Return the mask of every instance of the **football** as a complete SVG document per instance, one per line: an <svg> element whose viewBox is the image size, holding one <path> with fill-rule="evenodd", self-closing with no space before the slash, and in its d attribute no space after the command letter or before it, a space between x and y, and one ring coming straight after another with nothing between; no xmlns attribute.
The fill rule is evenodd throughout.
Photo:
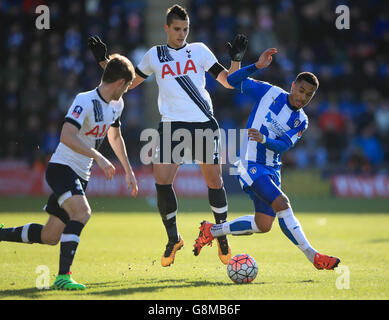
<svg viewBox="0 0 389 320"><path fill-rule="evenodd" d="M229 262L227 267L227 271L228 275L232 281L238 284L246 283L250 283L256 278L258 271L258 266L256 262L250 255L246 254L238 254L231 258Z"/></svg>

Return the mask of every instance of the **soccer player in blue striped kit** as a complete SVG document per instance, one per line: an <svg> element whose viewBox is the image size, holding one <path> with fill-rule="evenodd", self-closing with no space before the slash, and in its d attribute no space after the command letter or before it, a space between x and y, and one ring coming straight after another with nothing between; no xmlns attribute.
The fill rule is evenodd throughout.
<svg viewBox="0 0 389 320"><path fill-rule="evenodd" d="M270 65L272 61L272 55L277 54L277 49L271 48L263 52L256 63L243 68L229 75L227 79L230 85L253 98L257 101L249 117L247 125L247 138L241 151L240 158L236 164L239 181L243 190L248 193L255 205L255 215L243 216L231 221L221 224L213 224L207 221L201 223L199 236L196 240L194 246L195 255L198 255L203 245L210 245L214 237L231 234L240 235L258 233L265 233L270 231L275 217L277 217L282 231L305 255L308 259L318 269L333 270L339 263L341 259L319 253L311 246L304 233L301 225L295 216L288 198L280 189L281 179L280 171L282 153L294 146L308 126L308 118L303 109L310 101L318 88L319 83L315 75L309 72L303 72L298 75L292 85L290 94L277 86L250 78L251 74Z"/></svg>

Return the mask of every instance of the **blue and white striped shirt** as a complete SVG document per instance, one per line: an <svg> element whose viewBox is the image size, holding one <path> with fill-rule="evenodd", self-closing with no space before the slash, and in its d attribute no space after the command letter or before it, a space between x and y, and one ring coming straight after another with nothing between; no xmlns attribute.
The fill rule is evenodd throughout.
<svg viewBox="0 0 389 320"><path fill-rule="evenodd" d="M250 65L235 72L228 77L228 82L242 93L249 95L257 101L249 117L246 128L254 128L266 136L267 140L265 144L248 140L248 136L244 137L244 142L240 152L240 158L244 161L251 161L268 166L275 167L281 165L281 153L294 146L308 126L308 118L303 109L297 110L291 106L288 99L289 93L278 87L265 82L255 80L247 77L257 69L254 65Z"/></svg>

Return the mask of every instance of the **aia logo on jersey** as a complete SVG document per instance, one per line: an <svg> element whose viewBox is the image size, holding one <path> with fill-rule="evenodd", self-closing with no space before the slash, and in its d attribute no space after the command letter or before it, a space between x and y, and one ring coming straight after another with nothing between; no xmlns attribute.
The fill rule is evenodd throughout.
<svg viewBox="0 0 389 320"><path fill-rule="evenodd" d="M109 128L109 125L108 128L106 124L105 123L101 129L100 126L101 125L96 125L93 129L88 132L85 133L86 136L92 135L93 136L97 139L104 137L105 137L106 134Z"/></svg>
<svg viewBox="0 0 389 320"><path fill-rule="evenodd" d="M197 71L194 63L190 58L182 69L182 67L179 61L177 61L174 66L174 64L170 65L166 63L162 67L162 79L163 79L168 75L174 76L185 75L190 71L192 71L197 74Z"/></svg>
<svg viewBox="0 0 389 320"><path fill-rule="evenodd" d="M83 108L81 106L77 105L76 107L75 105L73 112L72 111L72 116L77 119L78 119L83 110Z"/></svg>

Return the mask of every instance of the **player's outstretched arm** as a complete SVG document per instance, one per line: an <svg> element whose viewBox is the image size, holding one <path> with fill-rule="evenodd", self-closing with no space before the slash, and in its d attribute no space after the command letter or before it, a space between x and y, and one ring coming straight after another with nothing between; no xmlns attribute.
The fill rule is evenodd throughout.
<svg viewBox="0 0 389 320"><path fill-rule="evenodd" d="M136 178L128 159L124 140L121 134L120 127L113 127L111 126L108 131L107 136L108 136L108 140L115 154L118 158L125 172L126 180L127 185L129 190L131 190L131 195L136 197L138 193L138 187Z"/></svg>
<svg viewBox="0 0 389 320"><path fill-rule="evenodd" d="M96 35L97 36L89 37L88 40L88 46L89 48L92 52L95 58L95 59L104 70L109 60L108 56L107 55L107 48L105 43L101 41L101 39Z"/></svg>
<svg viewBox="0 0 389 320"><path fill-rule="evenodd" d="M232 61L238 62L242 61L246 51L247 50L248 40L246 36L242 34L237 34L239 35L236 35L232 43L232 45L229 41L226 45L227 45L228 51Z"/></svg>
<svg viewBox="0 0 389 320"><path fill-rule="evenodd" d="M105 69L110 59L107 55L107 47L105 43L96 35L97 36L89 37L88 40L88 46L89 48L92 52L94 56L97 63L104 69ZM137 74L128 89L130 90L134 88L144 81L145 79Z"/></svg>
<svg viewBox="0 0 389 320"><path fill-rule="evenodd" d="M129 85L128 90L132 90L133 89L146 80L146 79L142 77L136 73L136 75L130 86Z"/></svg>
<svg viewBox="0 0 389 320"><path fill-rule="evenodd" d="M269 48L262 53L255 65L257 68L258 69L262 69L267 67L271 64L272 60L272 55L276 54L279 51L275 48Z"/></svg>
<svg viewBox="0 0 389 320"><path fill-rule="evenodd" d="M88 157L94 159L98 165L103 171L107 180L111 180L115 172L115 168L110 161L105 158L99 151L86 145L77 135L79 130L76 126L68 122L65 122L62 128L60 139L60 142L64 144L71 149L76 152L83 155Z"/></svg>
<svg viewBox="0 0 389 320"><path fill-rule="evenodd" d="M242 34L238 34L234 39L232 43L228 42L227 44L228 51L231 58L231 65L228 71L224 70L220 72L216 80L220 83L225 87L229 89L234 89L234 87L229 84L226 78L231 74L240 69L241 63L247 49L248 41L246 36Z"/></svg>
<svg viewBox="0 0 389 320"><path fill-rule="evenodd" d="M217 77L216 80L226 88L229 89L234 89L234 87L229 84L227 80L227 77L231 74L240 69L240 64L242 63L233 61L231 62L231 66L229 70L222 70Z"/></svg>
<svg viewBox="0 0 389 320"><path fill-rule="evenodd" d="M275 48L271 48L266 50L261 54L261 55L256 63L245 67L229 75L227 78L228 83L235 88L237 88L241 86L242 81L246 80L250 75L259 69L262 69L268 66L269 66L272 61L272 55L277 53L277 49Z"/></svg>

